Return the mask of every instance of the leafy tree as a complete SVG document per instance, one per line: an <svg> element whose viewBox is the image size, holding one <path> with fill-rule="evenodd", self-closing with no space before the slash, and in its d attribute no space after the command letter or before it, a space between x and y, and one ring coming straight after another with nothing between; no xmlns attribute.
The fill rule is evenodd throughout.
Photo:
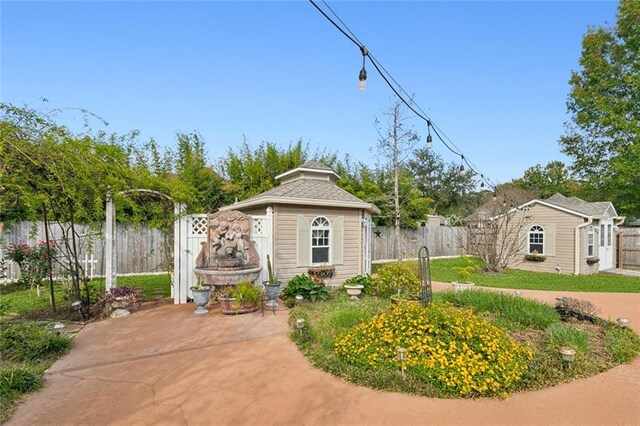
<svg viewBox="0 0 640 426"><path fill-rule="evenodd" d="M562 150L574 159L573 169L579 177L586 179L586 188L591 191L591 198L604 198L614 201L621 213L640 218L640 191L632 189L640 187L640 157L638 153L640 142L640 3L636 0L620 0L616 25L608 28L589 28L583 39L579 71L574 71L570 80L571 90L567 104L568 111L571 115L571 121L566 124L566 134L559 139Z"/></svg>
<svg viewBox="0 0 640 426"><path fill-rule="evenodd" d="M461 171L456 163L445 164L440 155L425 147L415 150L415 157L408 162L408 167L415 179L417 187L424 195L434 200L434 209L439 215L465 217L478 205L479 196L474 190L476 183L471 171Z"/></svg>
<svg viewBox="0 0 640 426"><path fill-rule="evenodd" d="M336 155L328 152L317 150L312 153L307 145L303 145L301 140L282 148L273 143L264 141L256 148L252 149L245 138L239 149L229 149L225 157L220 160L220 168L225 182L223 186L225 204L230 204L236 199L245 199L278 186L276 176L299 166L309 160L313 159L335 168L337 161Z"/></svg>
<svg viewBox="0 0 640 426"><path fill-rule="evenodd" d="M524 172L523 177L513 181L518 186L531 191L541 198L548 198L556 193L560 193L566 196L578 195L580 188L579 182L572 178L569 170L563 162L559 161L551 161L543 167L539 164L529 168Z"/></svg>

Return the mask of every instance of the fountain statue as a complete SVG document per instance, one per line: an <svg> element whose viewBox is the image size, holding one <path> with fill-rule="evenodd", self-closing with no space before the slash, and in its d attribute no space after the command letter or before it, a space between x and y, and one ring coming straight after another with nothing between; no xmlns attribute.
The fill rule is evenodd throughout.
<svg viewBox="0 0 640 426"><path fill-rule="evenodd" d="M259 257L253 242L250 238L251 228L251 218L246 214L234 210L218 212L207 216L207 240L202 245L201 251L196 259L195 273L202 283L219 287L234 285L244 281L255 281L259 276L262 268L259 264Z"/></svg>

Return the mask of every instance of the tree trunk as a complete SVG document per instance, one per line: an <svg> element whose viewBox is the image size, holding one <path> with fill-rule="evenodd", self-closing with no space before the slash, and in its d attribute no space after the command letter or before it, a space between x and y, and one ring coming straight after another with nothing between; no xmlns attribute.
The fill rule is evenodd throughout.
<svg viewBox="0 0 640 426"><path fill-rule="evenodd" d="M397 130L399 115L398 105L394 110L393 119L393 158L394 180L394 205L395 227L395 235L396 257L398 262L402 261L402 253L401 248L402 240L400 231L400 211L399 188L399 181L398 138Z"/></svg>

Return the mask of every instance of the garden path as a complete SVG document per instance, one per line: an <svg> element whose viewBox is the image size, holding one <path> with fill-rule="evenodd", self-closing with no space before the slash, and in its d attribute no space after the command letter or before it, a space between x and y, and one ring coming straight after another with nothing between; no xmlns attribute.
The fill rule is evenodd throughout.
<svg viewBox="0 0 640 426"><path fill-rule="evenodd" d="M111 319L87 325L77 336L72 352L51 367L44 390L26 401L16 410L8 425L180 425L274 424L285 425L386 425L404 424L467 425L640 425L640 358L630 365L620 366L594 377L543 390L516 394L507 400L440 400L377 391L352 385L312 367L289 339L286 312L255 314L232 317L212 313L202 316L192 316L193 304L164 306L139 312L127 318ZM636 330L640 330L640 294L570 293L524 290L524 296L553 303L556 297L565 295L590 300L602 309L602 317L628 316ZM435 291L451 287L447 284L434 283Z"/></svg>

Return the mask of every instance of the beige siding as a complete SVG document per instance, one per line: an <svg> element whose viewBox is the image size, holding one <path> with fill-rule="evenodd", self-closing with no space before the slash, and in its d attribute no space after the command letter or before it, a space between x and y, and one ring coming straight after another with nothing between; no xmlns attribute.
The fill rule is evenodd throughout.
<svg viewBox="0 0 640 426"><path fill-rule="evenodd" d="M300 207L276 205L274 209L275 239L274 257L277 274L283 283L288 282L293 276L307 272L307 267L297 267L297 222L298 215L302 215L310 222L318 216L325 216L332 224L340 216L344 217L343 264L335 266L336 270L333 277L324 279L326 284L335 286L340 285L344 280L361 273L362 250L361 243L361 209L349 209L314 207Z"/></svg>
<svg viewBox="0 0 640 426"><path fill-rule="evenodd" d="M580 235L581 240L580 251L580 274L591 274L598 273L599 269L599 264L590 265L586 262L588 251L588 226L580 229ZM599 252L600 239L599 228L600 224L598 220L594 220L591 225L593 226L595 231L594 236L594 256L598 258Z"/></svg>
<svg viewBox="0 0 640 426"><path fill-rule="evenodd" d="M531 216L523 232L523 238L527 239L527 245L525 250L528 250L528 230L531 226L538 225L546 229L553 227L555 231L554 246L554 252L552 256L545 253L546 259L544 262L535 262L524 260L524 255L520 256L512 261L509 266L514 268L539 272L546 272L557 273L558 266L563 274L574 274L574 256L575 226L584 223L583 219L578 216L542 205L536 204L526 212L519 212L516 214ZM586 250L586 246L582 250Z"/></svg>

